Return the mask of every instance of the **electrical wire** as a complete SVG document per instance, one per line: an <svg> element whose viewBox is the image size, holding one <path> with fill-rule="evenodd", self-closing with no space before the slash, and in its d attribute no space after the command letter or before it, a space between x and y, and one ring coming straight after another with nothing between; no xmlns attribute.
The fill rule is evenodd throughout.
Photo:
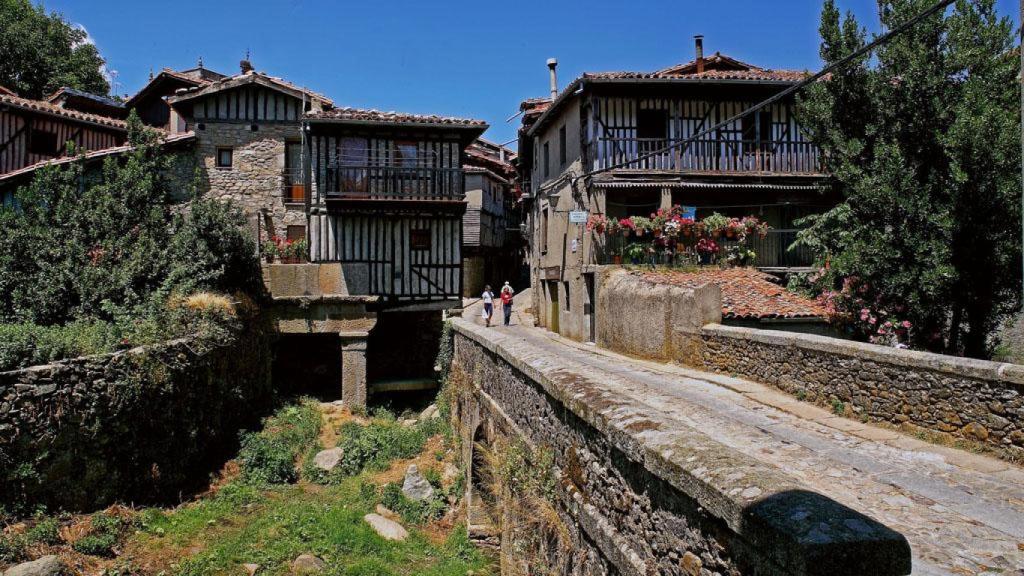
<svg viewBox="0 0 1024 576"><path fill-rule="evenodd" d="M628 160L602 168L583 173L572 177L573 183L583 178L626 167L691 143L698 139L737 121L744 117L767 107L793 94L838 69L862 57L889 40L914 26L918 23L953 4L957 0L941 0L934 5L850 54L797 83L725 120L665 147L640 156L632 160Z"/></svg>

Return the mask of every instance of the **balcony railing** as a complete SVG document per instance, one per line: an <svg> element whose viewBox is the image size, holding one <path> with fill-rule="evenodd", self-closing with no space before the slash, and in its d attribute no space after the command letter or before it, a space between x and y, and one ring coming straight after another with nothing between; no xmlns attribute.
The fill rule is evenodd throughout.
<svg viewBox="0 0 1024 576"><path fill-rule="evenodd" d="M628 162L624 170L651 170L693 172L809 174L821 174L823 170L818 147L810 142L787 140L766 141L715 139L703 139L680 145L669 150L664 149L678 141L667 139L637 138L599 138L590 144L589 157L594 165L594 169L602 169Z"/></svg>
<svg viewBox="0 0 1024 576"><path fill-rule="evenodd" d="M654 244L651 236L626 238L618 235L605 238L595 246L596 262L602 264L623 263L665 265L674 266L724 262L730 248L737 245L736 241L727 240L723 238L716 240L720 250L712 257L701 257L692 246L681 245L667 246ZM814 262L814 253L804 246L792 247L798 233L796 229L770 230L764 238L754 235L748 236L743 243L756 254L753 260L744 264L760 268L803 268L812 266ZM645 247L654 246L654 251L645 251L643 256L634 261L630 257L630 245L639 243Z"/></svg>
<svg viewBox="0 0 1024 576"><path fill-rule="evenodd" d="M423 200L463 200L463 174L461 169L379 166L335 166L327 169L324 178L324 192L326 199Z"/></svg>

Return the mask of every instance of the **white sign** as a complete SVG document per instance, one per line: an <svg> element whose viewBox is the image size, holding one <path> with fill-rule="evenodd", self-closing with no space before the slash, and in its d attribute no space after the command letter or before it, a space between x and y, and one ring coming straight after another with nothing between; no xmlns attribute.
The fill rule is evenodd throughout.
<svg viewBox="0 0 1024 576"><path fill-rule="evenodd" d="M587 222L588 215L588 211L569 211L569 222L576 224L582 224Z"/></svg>

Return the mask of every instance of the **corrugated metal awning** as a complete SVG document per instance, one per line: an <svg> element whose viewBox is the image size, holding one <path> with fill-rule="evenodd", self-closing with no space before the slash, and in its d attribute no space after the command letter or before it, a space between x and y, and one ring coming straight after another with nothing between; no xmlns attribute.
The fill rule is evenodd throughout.
<svg viewBox="0 0 1024 576"><path fill-rule="evenodd" d="M806 191L811 192L818 191L822 188L817 185L803 185L752 183L726 183L694 182L680 182L676 181L666 182L657 182L645 181L641 182L631 181L612 181L594 180L591 185L598 188L677 188L700 189L732 189L755 190L792 191Z"/></svg>

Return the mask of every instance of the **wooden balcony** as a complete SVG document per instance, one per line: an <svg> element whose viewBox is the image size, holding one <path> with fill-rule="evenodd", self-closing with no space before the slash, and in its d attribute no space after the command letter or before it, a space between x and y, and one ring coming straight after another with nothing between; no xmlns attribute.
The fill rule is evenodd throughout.
<svg viewBox="0 0 1024 576"><path fill-rule="evenodd" d="M346 201L383 201L462 202L464 195L462 170L457 168L435 168L380 166L333 166L326 169L322 175L323 198L329 202Z"/></svg>
<svg viewBox="0 0 1024 576"><path fill-rule="evenodd" d="M712 174L736 174L822 175L824 171L822 165L818 147L809 142L793 140L761 141L730 139L701 139L666 150L676 140L644 138L610 138L604 137L590 143L587 158L593 165L593 169L602 169L628 162L626 166L621 166L621 171L655 171Z"/></svg>

